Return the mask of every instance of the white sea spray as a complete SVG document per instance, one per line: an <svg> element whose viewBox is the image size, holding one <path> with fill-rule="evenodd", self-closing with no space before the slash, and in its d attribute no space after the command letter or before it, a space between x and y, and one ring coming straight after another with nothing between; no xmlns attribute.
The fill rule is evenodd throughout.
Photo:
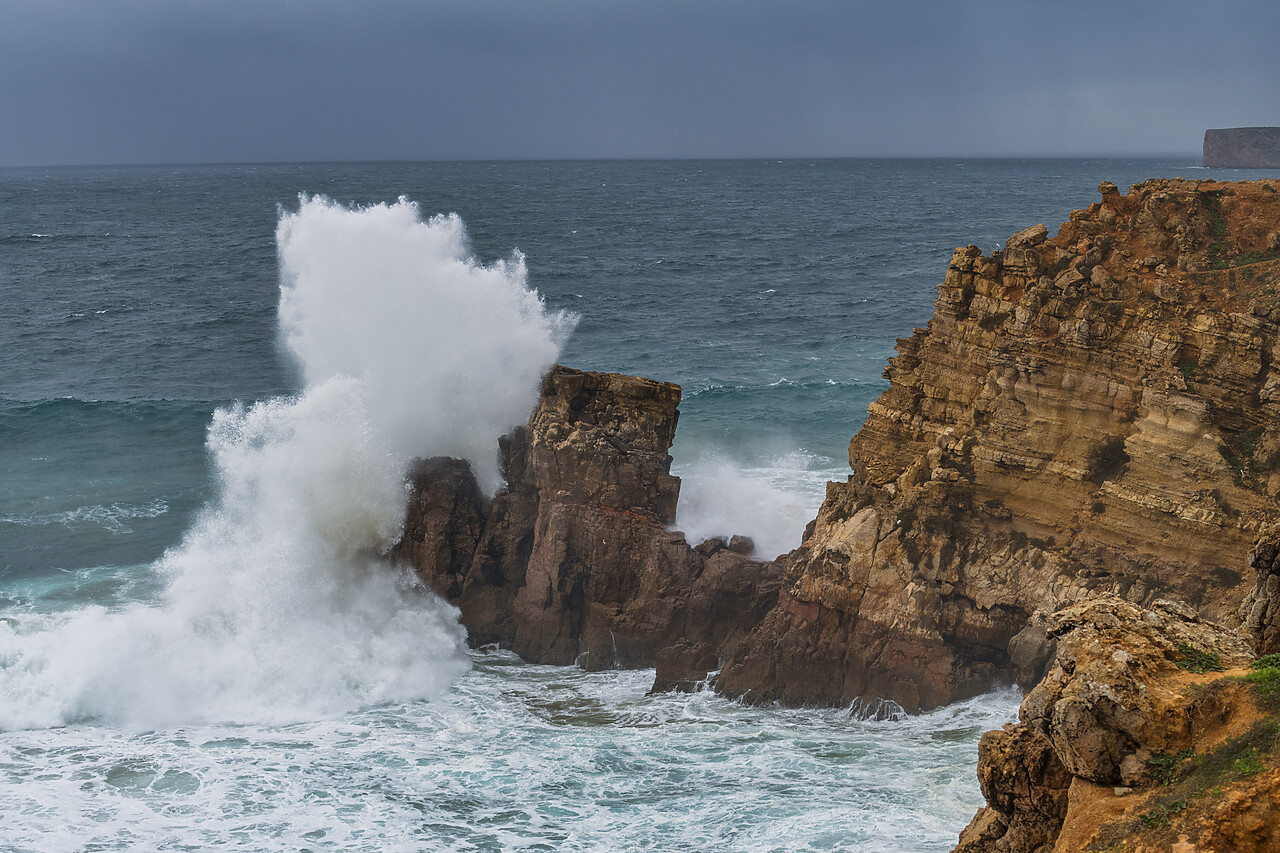
<svg viewBox="0 0 1280 853"><path fill-rule="evenodd" d="M870 853L945 853L982 801L973 772L979 735L1016 717L1017 692L1006 690L896 721L858 720L843 709L789 709L745 706L709 693L646 695L653 670L588 673L577 669L526 665L508 653L472 653L473 667L439 701L390 704L291 725L187 726L163 732L134 732L85 726L9 733L0 744L0 755L12 772L0 774L0 800L10 805L0 826L0 848L50 850L247 847L257 851L336 850L421 851L547 849L584 852L630 849L709 851L854 850Z"/></svg>
<svg viewBox="0 0 1280 853"><path fill-rule="evenodd" d="M527 286L524 257L517 251L510 259L483 267L470 257L465 229L457 216L434 216L423 223L417 205L407 200L352 210L322 197L302 198L299 211L282 215L277 233L282 277L280 328L285 344L298 360L309 387L339 374L358 378L366 390L370 417L391 450L400 454L453 456L470 460L481 481L491 489L498 483L497 438L527 418L538 397L540 377L555 360L576 319L571 315L546 310L539 295Z"/></svg>
<svg viewBox="0 0 1280 853"><path fill-rule="evenodd" d="M749 464L712 452L673 469L683 479L675 527L683 532L692 544L710 537L750 536L755 543L754 556L769 560L799 546L807 523L816 515L824 496L826 482L845 473L830 460L800 451L792 451Z"/></svg>
<svg viewBox="0 0 1280 853"><path fill-rule="evenodd" d="M465 230L456 216L422 220L410 201L351 210L322 198L303 197L298 212L282 214L277 236L281 270L280 326L283 338L306 382L300 395L219 409L207 433L218 492L184 537L157 565L168 584L157 602L112 609L97 604L62 613L13 618L0 625L0 729L39 728L86 720L139 729L209 722L283 723L324 718L376 704L437 696L469 667L456 612L382 559L399 535L407 496L402 475L410 456L446 453L468 457L491 487L497 480L495 453L497 435L526 418L537 396L539 377L553 362L574 320L546 312L539 297L527 287L521 258L483 267L467 255Z"/></svg>

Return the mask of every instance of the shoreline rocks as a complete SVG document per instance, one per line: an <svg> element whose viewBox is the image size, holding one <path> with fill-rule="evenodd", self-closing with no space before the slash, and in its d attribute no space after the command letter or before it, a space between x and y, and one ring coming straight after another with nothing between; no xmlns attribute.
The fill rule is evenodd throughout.
<svg viewBox="0 0 1280 853"><path fill-rule="evenodd" d="M1253 660L1252 650L1235 632L1196 617L1186 606L1160 600L1146 610L1113 595L1101 595L1049 616L1049 633L1058 643L1052 671L1022 700L1018 722L984 734L979 746L978 778L987 804L961 834L955 853L1025 853L1084 849L1076 843L1093 838L1114 816L1088 807L1102 796L1132 802L1161 793L1154 771L1166 774L1177 764L1173 757L1204 753L1260 715L1244 684L1220 680L1218 671L1239 670Z"/></svg>
<svg viewBox="0 0 1280 853"><path fill-rule="evenodd" d="M1100 201L1072 214L1053 238L1042 224L1012 235L1003 251L956 250L928 325L902 341L885 374L890 383L848 448L852 476L829 486L799 548L771 563L752 560L743 537L691 545L671 529L680 487L667 455L678 417L679 387L634 377L553 368L529 422L499 442L506 485L489 501L463 462L438 458L417 463L405 535L394 554L460 610L472 644L498 643L532 661L595 668L657 666L654 690L698 690L711 679L717 692L746 701L875 709L886 715L932 708L1015 681L1028 690L1016 723L981 738L978 777L988 803L961 836L958 853L1064 853L1157 831L1162 850L1273 849L1268 820L1280 811L1280 769L1262 764L1222 802L1195 806L1193 821L1153 783L1154 769L1237 742L1239 732L1275 724L1244 685L1184 665L1196 655L1241 674L1254 653L1280 649L1280 181L1147 181L1124 193L1104 182ZM1199 841L1165 839L1169 826L1193 828ZM1256 582L1246 583L1242 557L1249 549Z"/></svg>
<svg viewBox="0 0 1280 853"><path fill-rule="evenodd" d="M667 526L674 520L680 480L670 474L669 450L678 418L679 386L641 378L579 371L556 365L544 380L541 397L528 423L499 442L505 486L489 501L484 499L465 461L429 459L414 466L404 535L391 557L413 567L427 585L458 607L472 645L498 644L534 663L577 664L591 670L654 666L662 650L683 641L700 644L725 657L775 602L780 581L778 565L749 558L750 540L716 541L693 547Z"/></svg>

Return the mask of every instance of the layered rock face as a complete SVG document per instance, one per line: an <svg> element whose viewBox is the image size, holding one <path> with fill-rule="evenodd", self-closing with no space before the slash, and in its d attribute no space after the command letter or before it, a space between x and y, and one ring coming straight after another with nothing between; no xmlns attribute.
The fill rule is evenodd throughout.
<svg viewBox="0 0 1280 853"><path fill-rule="evenodd" d="M980 742L978 776L987 805L963 832L955 853L1073 853L1087 849L1169 849L1168 844L1149 848L1133 842L1106 847L1118 838L1132 841L1146 829L1169 827L1169 805L1161 806L1162 784L1170 784L1194 755L1208 755L1263 716L1251 691L1238 680L1220 679L1218 670L1238 671L1252 660L1252 652L1237 634L1199 619L1180 603L1159 601L1145 610L1115 596L1104 595L1067 608L1049 618L1048 634L1058 642L1051 672L1024 698L1017 723L985 734ZM1224 833L1233 839L1229 845L1204 849L1238 850L1245 833L1233 825L1229 797L1220 796L1221 788L1239 780L1231 774L1217 782L1220 790L1197 808L1227 815L1205 837ZM1189 801L1168 796L1176 814L1187 809ZM1139 815L1156 815L1143 822Z"/></svg>
<svg viewBox="0 0 1280 853"><path fill-rule="evenodd" d="M411 565L436 592L459 607L472 644L499 644L536 663L579 664L589 669L653 666L660 651L683 640L725 657L777 599L781 570L717 539L692 548L680 533L666 529L674 519L680 483L669 471L681 389L677 385L615 374L589 373L557 366L545 377L541 398L528 423L499 442L506 486L489 502L483 497L466 462L449 459L424 460L412 472L413 497L407 514L405 535L392 556Z"/></svg>
<svg viewBox="0 0 1280 853"><path fill-rule="evenodd" d="M1280 168L1280 127L1244 127L1242 128L1212 129L1206 130L1203 143L1203 164L1207 167L1240 168Z"/></svg>
<svg viewBox="0 0 1280 853"><path fill-rule="evenodd" d="M1131 188L1128 196L1103 183L1101 201L1073 214L1052 238L1043 225L1027 229L989 256L972 245L955 251L930 322L900 345L885 374L891 383L850 445L850 481L833 484L801 547L788 557L780 603L737 649L718 679L717 690L752 701L842 704L885 697L915 710L966 698L1012 678L1032 686L1054 653L1045 615L1086 597L1109 593L1143 606L1163 597L1189 603L1202 617L1229 618L1244 594L1243 559L1280 493L1280 367L1275 359L1280 308L1280 182L1226 183L1156 179Z"/></svg>

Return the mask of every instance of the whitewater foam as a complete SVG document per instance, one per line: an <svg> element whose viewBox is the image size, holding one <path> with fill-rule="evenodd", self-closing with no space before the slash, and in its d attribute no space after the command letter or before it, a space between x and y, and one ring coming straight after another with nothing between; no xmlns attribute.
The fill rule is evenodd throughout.
<svg viewBox="0 0 1280 853"><path fill-rule="evenodd" d="M409 455L444 455L470 459L480 481L491 490L498 485L497 439L512 427L525 421L537 400L540 376L553 364L577 317L547 310L538 294L527 286L525 260L520 253L484 267L470 255L465 229L457 215L434 216L423 222L417 205L402 197L396 204L349 209L322 197L302 197L298 212L282 214L277 233L281 269L280 332L299 363L308 386L340 374L359 378L366 389L371 416L394 451Z"/></svg>
<svg viewBox="0 0 1280 853"><path fill-rule="evenodd" d="M552 364L574 320L546 312L538 295L527 287L521 258L482 267L465 253L466 233L456 216L422 220L410 201L351 210L321 198L302 198L299 211L280 215L281 334L307 382L302 394L217 410L207 433L218 492L183 539L156 566L168 584L157 603L18 616L0 626L0 729L37 728L88 720L135 729L218 722L285 723L331 717L366 706L436 697L469 667L456 612L382 559L400 534L407 495L404 470L410 456L444 453L468 457L490 483L496 482L497 435L527 418L538 393L540 375Z"/></svg>
<svg viewBox="0 0 1280 853"><path fill-rule="evenodd" d="M119 502L89 505L62 512L32 512L0 515L0 524L11 524L26 527L60 524L70 526L81 524L90 524L102 527L113 535L129 534L133 531L124 523L129 520L155 518L168 513L168 503L160 498L141 504L128 504ZM31 461L50 461L45 459L34 459Z"/></svg>
<svg viewBox="0 0 1280 853"><path fill-rule="evenodd" d="M0 826L0 847L47 850L238 847L264 851L546 849L588 852L627 849L770 851L774 850L945 851L982 801L973 772L980 733L1016 718L1017 692L1004 691L897 721L853 720L842 709L798 710L740 705L710 693L647 695L653 670L588 673L577 669L526 665L509 653L471 653L475 665L437 702L394 704L286 727L189 727L161 733L134 733L87 728L13 733L0 742L0 758L14 771L0 775L0 801L12 804Z"/></svg>
<svg viewBox="0 0 1280 853"><path fill-rule="evenodd" d="M749 535L755 542L754 556L769 559L798 547L808 521L815 517L825 495L825 483L847 472L836 466L834 460L799 450L780 454L755 464L743 464L714 452L706 453L691 463L674 465L672 471L681 477L681 492L674 527L684 532L690 542L696 543L710 537L729 537L736 534Z"/></svg>

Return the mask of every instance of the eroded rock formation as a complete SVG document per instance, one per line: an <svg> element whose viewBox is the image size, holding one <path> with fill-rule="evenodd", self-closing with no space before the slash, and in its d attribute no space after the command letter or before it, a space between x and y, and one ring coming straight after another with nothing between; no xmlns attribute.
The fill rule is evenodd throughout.
<svg viewBox="0 0 1280 853"><path fill-rule="evenodd" d="M1068 607L1049 618L1049 634L1058 640L1051 672L1024 698L1017 723L985 734L980 742L978 777L987 804L962 833L955 853L1024 853L1085 850L1105 828L1114 837L1156 826L1155 819L1142 823L1137 817L1157 808L1162 784L1174 782L1181 763L1211 752L1264 716L1251 692L1241 681L1221 678L1220 670L1242 672L1254 656L1238 634L1200 619L1179 602L1157 601L1151 609L1142 609L1111 594Z"/></svg>
<svg viewBox="0 0 1280 853"><path fill-rule="evenodd" d="M1052 238L1043 225L1027 228L990 256L971 246L957 250L941 285L932 321L900 344L885 374L891 383L850 445L851 478L832 485L800 548L788 557L780 602L741 645L720 674L716 689L752 701L845 704L885 697L917 710L971 696L1002 680L1034 685L1055 650L1045 627L1047 615L1078 600L1108 592L1143 606L1162 598L1187 602L1204 618L1229 619L1245 593L1241 561L1280 496L1280 366L1276 359L1280 318L1280 182L1235 183L1154 179L1121 194L1111 183L1100 186L1101 201L1073 214Z"/></svg>
<svg viewBox="0 0 1280 853"><path fill-rule="evenodd" d="M636 377L579 371L557 366L545 377L541 398L529 421L499 442L505 486L490 502L484 499L466 462L449 459L423 460L412 471L413 497L407 515L405 533L393 556L412 565L428 585L459 607L472 644L497 643L536 663L580 664L589 669L653 666L661 650L683 641L725 657L777 599L780 567L749 558L749 543L710 541L694 547L667 527L674 519L680 483L670 472L670 447L678 419L679 386Z"/></svg>
<svg viewBox="0 0 1280 853"><path fill-rule="evenodd" d="M1256 582L1241 608L1244 631L1257 651L1262 655L1280 653L1280 524L1271 524L1264 529L1249 556L1249 564L1256 572Z"/></svg>

